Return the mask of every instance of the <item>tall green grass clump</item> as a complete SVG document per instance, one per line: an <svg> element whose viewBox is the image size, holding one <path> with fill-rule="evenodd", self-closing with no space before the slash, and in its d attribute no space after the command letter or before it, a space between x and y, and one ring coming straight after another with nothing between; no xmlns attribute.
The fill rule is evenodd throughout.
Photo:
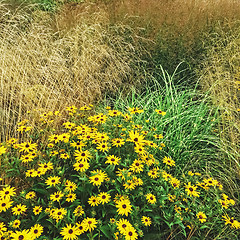
<svg viewBox="0 0 240 240"><path fill-rule="evenodd" d="M102 94L107 91L113 93L123 84L127 89L129 85L140 84L143 79L141 71L140 46L136 45L132 37L134 31L129 26L119 25L110 26L108 19L104 11L94 8L94 11L85 5L69 22L63 12L53 15L45 11L36 10L35 6L28 5L14 9L0 2L0 51L1 55L0 86L1 91L0 100L0 135L2 140L16 132L15 125L28 113L33 115L32 122L34 126L35 109L44 112L48 110L58 111L75 102L82 102L87 104L101 98Z"/></svg>
<svg viewBox="0 0 240 240"><path fill-rule="evenodd" d="M217 120L214 112L209 112L206 102L195 101L196 94L173 86L172 76L164 75L165 87L156 86L154 90L145 93L145 97L133 93L128 100L120 99L113 103L113 107L106 105L102 107L90 105L72 105L65 108L61 126L57 129L53 129L55 119L52 112L45 112L40 131L30 127L32 122L25 120L18 123L18 128L21 133L21 138L10 138L0 146L0 155L2 164L1 181L12 180L7 184L0 189L0 236L4 239L85 239L114 239L125 240L148 239L221 239L228 237L236 240L240 227L234 208L237 202L226 194L221 180L212 175L208 168L207 158L213 158L213 148L208 149L209 144L214 145L216 152L218 147L213 131Z"/></svg>

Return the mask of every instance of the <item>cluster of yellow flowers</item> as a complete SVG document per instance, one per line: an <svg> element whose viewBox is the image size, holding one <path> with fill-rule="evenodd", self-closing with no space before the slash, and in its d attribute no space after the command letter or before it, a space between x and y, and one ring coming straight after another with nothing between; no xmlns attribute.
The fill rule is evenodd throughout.
<svg viewBox="0 0 240 240"><path fill-rule="evenodd" d="M51 239L53 235L71 240L80 237L85 240L98 227L99 236L109 237L107 232L113 232L112 238L118 239L135 240L144 235L142 229L151 227L152 223L162 224L158 217L164 219L164 212L173 209L169 215L176 219L181 220L185 226L195 224L211 224L211 220L214 216L207 216L202 199L212 191L221 192L223 187L219 181L210 177L204 178L201 173L189 171L187 176L177 169L177 162L163 150L165 146L163 135L149 124L143 126L133 120L135 115L143 114L145 110L134 107L128 108L128 113L123 113L118 110L113 110L107 107L107 113L102 113L91 115L92 105L79 108L71 106L66 109L70 119L66 120L58 131L52 129L47 137L47 144L42 147L41 140L34 142L30 140L19 143L17 139L12 138L0 146L0 156L5 159L12 154L16 157L22 171L20 176L25 176L24 181L31 183L17 195L18 190L10 186L3 187L0 192L0 217L7 220L0 223L0 239L36 239L41 236ZM222 194L222 198L217 201L219 209L226 210L235 204L234 200L229 198L226 194ZM221 221L235 229L240 229L239 222L225 214ZM43 126L53 120L53 116L59 115L59 112L41 114ZM23 134L34 130L27 126L28 120L23 120L18 126L18 130ZM157 118L165 116L167 113L157 108L154 113ZM178 178L172 175L178 173ZM195 204L196 210L191 206ZM39 224L44 220L45 224ZM158 213L161 208L162 214ZM191 211L196 211L192 215Z"/></svg>

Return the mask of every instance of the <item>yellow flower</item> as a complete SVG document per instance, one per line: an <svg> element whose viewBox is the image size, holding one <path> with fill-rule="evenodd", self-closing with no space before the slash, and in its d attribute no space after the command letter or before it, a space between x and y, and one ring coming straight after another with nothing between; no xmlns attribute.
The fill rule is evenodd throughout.
<svg viewBox="0 0 240 240"><path fill-rule="evenodd" d="M25 212L27 209L26 205L18 204L17 206L12 208L13 215L19 215Z"/></svg>
<svg viewBox="0 0 240 240"><path fill-rule="evenodd" d="M128 220L126 219L120 218L117 222L116 224L118 229L121 234L125 235L126 233L126 231L128 227L132 227L132 226Z"/></svg>
<svg viewBox="0 0 240 240"><path fill-rule="evenodd" d="M5 153L6 153L7 148L6 148L3 146L1 146L0 149L0 156Z"/></svg>
<svg viewBox="0 0 240 240"><path fill-rule="evenodd" d="M94 196L91 196L88 201L88 203L92 206L98 206L100 203L99 198Z"/></svg>
<svg viewBox="0 0 240 240"><path fill-rule="evenodd" d="M59 202L64 195L61 191L58 191L50 195L50 200L54 202L54 201L58 201Z"/></svg>
<svg viewBox="0 0 240 240"><path fill-rule="evenodd" d="M166 157L166 155L163 159L163 163L165 163L167 165L171 166L175 166L175 161L169 157Z"/></svg>
<svg viewBox="0 0 240 240"><path fill-rule="evenodd" d="M199 196L199 192L196 191L197 187L198 186L192 186L190 182L189 181L187 186L185 183L185 189L186 187L185 191L187 192L187 195L192 196L200 197Z"/></svg>
<svg viewBox="0 0 240 240"><path fill-rule="evenodd" d="M120 199L120 200L116 202L116 205L118 214L123 215L129 216L128 215L130 212L131 214L132 208L130 200L126 199Z"/></svg>
<svg viewBox="0 0 240 240"><path fill-rule="evenodd" d="M41 213L42 211L42 207L40 206L35 206L33 209L34 214L37 215Z"/></svg>
<svg viewBox="0 0 240 240"><path fill-rule="evenodd" d="M154 195L150 193L149 192L146 196L146 198L150 204L155 204L156 203L156 199L155 195Z"/></svg>
<svg viewBox="0 0 240 240"><path fill-rule="evenodd" d="M121 159L122 158L117 157L113 155L109 155L111 156L107 156L107 161L104 162L107 163L111 165L119 165L119 163Z"/></svg>
<svg viewBox="0 0 240 240"><path fill-rule="evenodd" d="M73 225L73 227L71 224L67 224L67 226L63 228L62 228L60 233L63 237L63 239L70 240L78 239L78 235L80 235L80 231L79 231L78 227Z"/></svg>
<svg viewBox="0 0 240 240"><path fill-rule="evenodd" d="M84 219L82 222L83 225L87 232L89 230L90 232L96 228L97 222L95 218L91 218L87 217L89 218Z"/></svg>
<svg viewBox="0 0 240 240"><path fill-rule="evenodd" d="M124 145L125 142L124 139L120 138L114 138L116 139L112 139L112 146L120 147Z"/></svg>
<svg viewBox="0 0 240 240"><path fill-rule="evenodd" d="M143 225L148 226L152 225L151 224L151 218L146 216L142 216L141 220L143 224Z"/></svg>
<svg viewBox="0 0 240 240"><path fill-rule="evenodd" d="M77 206L73 212L74 215L78 217L83 215L84 214L84 210L83 210L82 206L78 205L80 206Z"/></svg>
<svg viewBox="0 0 240 240"><path fill-rule="evenodd" d="M97 197L100 203L102 204L109 203L111 198L111 195L105 192L100 192L102 193L98 194L98 197Z"/></svg>
<svg viewBox="0 0 240 240"><path fill-rule="evenodd" d="M44 182L49 186L54 186L60 183L61 181L60 180L61 178L57 176L52 176L48 177L48 179Z"/></svg>
<svg viewBox="0 0 240 240"><path fill-rule="evenodd" d="M158 112L156 113L163 116L166 115L166 112L163 111L159 109L155 109L155 112Z"/></svg>
<svg viewBox="0 0 240 240"><path fill-rule="evenodd" d="M197 215L196 215L201 223L206 222L207 217L206 216L203 212L198 212Z"/></svg>

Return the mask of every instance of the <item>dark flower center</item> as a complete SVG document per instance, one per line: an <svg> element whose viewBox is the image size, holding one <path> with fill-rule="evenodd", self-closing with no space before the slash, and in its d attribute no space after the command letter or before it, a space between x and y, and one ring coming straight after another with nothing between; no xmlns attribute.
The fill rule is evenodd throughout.
<svg viewBox="0 0 240 240"><path fill-rule="evenodd" d="M138 140L138 138L134 138L134 141L137 142Z"/></svg>
<svg viewBox="0 0 240 240"><path fill-rule="evenodd" d="M133 234L131 231L127 234L130 236L134 235Z"/></svg>
<svg viewBox="0 0 240 240"><path fill-rule="evenodd" d="M37 234L38 232L37 228L36 230L35 228L34 233Z"/></svg>
<svg viewBox="0 0 240 240"><path fill-rule="evenodd" d="M18 238L19 240L23 240L24 238L23 234L22 236L21 234Z"/></svg>
<svg viewBox="0 0 240 240"><path fill-rule="evenodd" d="M92 225L92 221L88 221L89 226L91 223Z"/></svg>
<svg viewBox="0 0 240 240"><path fill-rule="evenodd" d="M189 189L192 193L193 189L193 188L189 188Z"/></svg>
<svg viewBox="0 0 240 240"><path fill-rule="evenodd" d="M122 228L126 228L127 226L128 225L124 224L123 223Z"/></svg>
<svg viewBox="0 0 240 240"><path fill-rule="evenodd" d="M125 209L127 207L126 204L123 204L122 207L123 208Z"/></svg>
<svg viewBox="0 0 240 240"><path fill-rule="evenodd" d="M73 230L71 229L67 232L70 234L74 233L73 232Z"/></svg>

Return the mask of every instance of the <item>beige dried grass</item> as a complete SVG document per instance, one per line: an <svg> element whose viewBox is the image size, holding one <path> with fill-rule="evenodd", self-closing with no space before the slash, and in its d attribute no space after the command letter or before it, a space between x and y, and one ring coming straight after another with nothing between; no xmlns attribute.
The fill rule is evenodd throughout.
<svg viewBox="0 0 240 240"><path fill-rule="evenodd" d="M131 86L131 77L134 73L134 66L140 59L135 45L125 39L124 31L127 30L125 26L121 25L110 27L105 11L99 10L90 13L86 7L80 13L75 15L74 24L66 20L62 11L53 16L49 13L38 10L31 10L30 6L12 11L5 4L0 4L0 16L4 16L0 19L0 64L1 68L0 73L0 127L1 140L8 138L16 133L16 122L24 118L29 110L31 112L35 109L42 111L57 110L61 110L70 105L75 104L79 106L91 103L101 98L105 91L115 91L121 85L122 81L127 81ZM31 123L34 125L34 118Z"/></svg>

